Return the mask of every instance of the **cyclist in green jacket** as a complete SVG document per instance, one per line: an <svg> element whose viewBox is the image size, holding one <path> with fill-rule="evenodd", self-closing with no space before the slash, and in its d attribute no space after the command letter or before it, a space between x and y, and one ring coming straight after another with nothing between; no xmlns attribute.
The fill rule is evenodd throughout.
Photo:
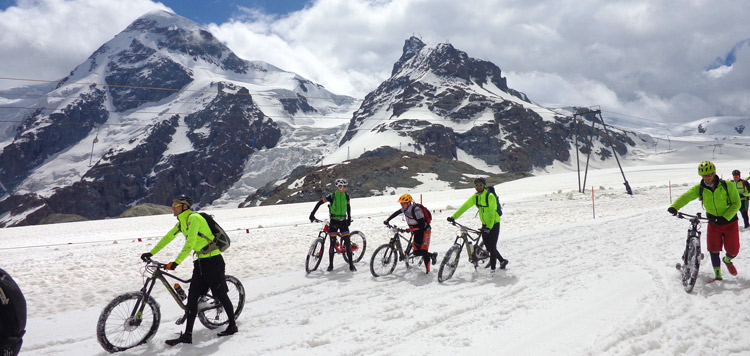
<svg viewBox="0 0 750 356"><path fill-rule="evenodd" d="M480 220L483 226L480 230L486 247L490 255L490 267L493 274L496 268L496 261L500 261L500 269L505 269L509 261L503 258L497 249L497 244L499 236L500 224L501 218L497 210L498 199L494 195L485 189L486 181L484 178L476 178L474 182L475 184L476 193L469 198L452 216L446 219L450 222L454 222L466 211L474 205L478 208Z"/></svg>
<svg viewBox="0 0 750 356"><path fill-rule="evenodd" d="M225 262L218 249L206 250L207 246L214 237L205 219L199 214L194 214L190 208L193 204L193 200L189 196L181 195L174 199L172 206L173 215L177 217L178 222L150 251L142 254L140 258L146 262L150 261L151 257L175 239L178 232L183 234L186 238L184 246L174 261L167 264L166 269L173 270L192 252L198 258L193 261L194 266L191 281L189 288L186 309L187 314L185 331L179 337L165 341L168 345L172 346L182 343L192 344L192 331L197 314L199 296L205 295L210 288L214 297L220 301L228 317L229 323L226 329L218 334L218 336L232 335L238 331L234 315L234 309L231 301L227 294L228 290L225 274Z"/></svg>
<svg viewBox="0 0 750 356"><path fill-rule="evenodd" d="M325 196L315 206L309 217L310 222L316 221L315 214L319 207L325 203L329 203L330 220L329 225L330 246L329 247L329 264L327 271L333 271L333 260L336 252L334 244L337 236L341 236L345 248L349 263L349 268L352 272L356 271L353 261L352 250L349 227L352 221L351 216L350 198L347 192L348 184L347 180L343 178L335 179L336 191Z"/></svg>
<svg viewBox="0 0 750 356"><path fill-rule="evenodd" d="M698 172L702 179L700 183L692 187L678 197L668 209L669 213L676 215L678 210L694 199L700 198L705 209L709 220L707 231L707 249L710 254L716 280L722 280L720 253L723 249L727 252L723 260L731 275L737 275L737 270L732 261L739 253L740 245L737 213L740 207L740 198L735 184L729 184L721 179L715 174L716 170L715 165L709 161L703 161L698 168Z"/></svg>
<svg viewBox="0 0 750 356"><path fill-rule="evenodd" d="M739 193L741 202L740 212L742 216L744 224L744 229L748 229L750 226L748 223L748 198L750 195L750 185L747 180L741 178L741 172L738 170L734 170L732 173L733 177L733 181L735 184Z"/></svg>

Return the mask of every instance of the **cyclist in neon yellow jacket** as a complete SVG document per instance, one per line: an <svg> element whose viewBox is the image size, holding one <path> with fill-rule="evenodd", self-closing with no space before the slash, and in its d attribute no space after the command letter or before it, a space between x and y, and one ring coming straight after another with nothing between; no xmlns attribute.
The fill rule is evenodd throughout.
<svg viewBox="0 0 750 356"><path fill-rule="evenodd" d="M485 189L486 181L484 178L478 178L474 180L476 193L469 198L452 216L446 219L450 222L454 222L466 211L473 206L477 207L479 211L479 216L483 226L480 230L486 247L490 255L490 267L493 274L496 268L496 261L500 261L500 269L505 269L509 261L503 258L497 249L497 244L499 236L500 224L501 218L498 212L498 200L496 196Z"/></svg>
<svg viewBox="0 0 750 356"><path fill-rule="evenodd" d="M172 206L173 215L177 217L178 222L150 251L142 254L140 258L146 262L150 261L152 256L158 252L175 239L178 232L183 234L186 238L184 246L174 261L167 264L166 269L173 270L188 257L191 252L195 253L194 267L188 293L186 309L186 325L185 332L175 339L166 340L167 344L171 346L182 343L192 344L192 332L197 312L199 298L210 290L215 298L220 301L227 315L229 323L226 329L218 334L218 336L232 335L238 331L234 315L234 308L230 299L227 294L228 290L225 273L225 262L219 249L207 251L206 247L214 237L205 219L199 214L192 212L193 201L189 196L181 195L174 199Z"/></svg>
<svg viewBox="0 0 750 356"><path fill-rule="evenodd" d="M668 209L669 213L676 215L679 209L691 201L700 198L705 209L709 220L707 231L707 249L710 254L716 280L722 280L720 252L724 249L726 253L723 261L731 275L737 275L737 270L732 261L740 252L739 229L737 214L740 207L740 198L736 185L722 180L715 174L716 170L715 165L709 161L703 161L698 168L698 172L702 179L700 183L692 187L678 197Z"/></svg>
<svg viewBox="0 0 750 356"><path fill-rule="evenodd" d="M750 196L750 185L747 180L741 178L741 172L738 170L734 170L732 173L733 178L733 182L736 186L739 194L741 202L741 206L739 210L743 219L745 229L750 228L748 213L748 200Z"/></svg>

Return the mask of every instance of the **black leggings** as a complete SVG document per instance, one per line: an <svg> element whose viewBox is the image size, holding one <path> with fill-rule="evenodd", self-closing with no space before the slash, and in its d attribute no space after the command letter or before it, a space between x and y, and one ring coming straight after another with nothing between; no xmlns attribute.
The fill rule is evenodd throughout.
<svg viewBox="0 0 750 356"><path fill-rule="evenodd" d="M353 267L351 241L350 237L349 226L345 221L335 220L331 220L329 227L330 244L329 245L329 266L332 266L333 264L334 257L336 253L335 244L337 235L341 236L341 242L343 245L349 261L349 265Z"/></svg>
<svg viewBox="0 0 750 356"><path fill-rule="evenodd" d="M230 326L235 324L234 308L231 301L228 296L228 288L226 283L225 270L225 263L221 255L217 255L209 258L199 259L194 262L194 268L188 294L187 305L187 320L185 333L192 333L193 328L197 314L198 303L199 297L207 293L210 288L212 294L221 304L227 314Z"/></svg>
<svg viewBox="0 0 750 356"><path fill-rule="evenodd" d="M496 260L503 261L503 257L502 257L497 249L497 244L499 235L500 223L496 223L488 232L483 232L487 230L483 230L482 237L485 243L485 246L488 251L490 255L490 268L494 270L496 267Z"/></svg>

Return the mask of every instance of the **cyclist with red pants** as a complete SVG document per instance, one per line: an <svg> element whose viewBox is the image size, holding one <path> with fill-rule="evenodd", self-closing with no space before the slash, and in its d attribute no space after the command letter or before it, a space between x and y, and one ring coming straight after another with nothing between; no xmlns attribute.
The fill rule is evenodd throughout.
<svg viewBox="0 0 750 356"><path fill-rule="evenodd" d="M715 165L709 161L703 161L698 168L698 172L702 179L700 183L694 186L677 198L673 204L667 209L669 213L676 215L678 210L694 199L700 198L705 209L709 220L707 232L707 249L710 254L716 280L722 280L720 252L721 254L722 248L726 251L723 261L731 275L736 276L737 270L732 261L739 253L740 247L738 218L737 213L740 208L740 197L735 184L728 184L717 176Z"/></svg>
<svg viewBox="0 0 750 356"><path fill-rule="evenodd" d="M407 223L413 236L413 254L422 257L424 262L427 274L429 274L431 265L436 263L437 253L430 253L429 248L431 236L431 228L423 211L421 206L413 203L413 197L409 194L402 194L398 200L402 207L389 216L384 222L385 225L389 225L390 220L403 213Z"/></svg>

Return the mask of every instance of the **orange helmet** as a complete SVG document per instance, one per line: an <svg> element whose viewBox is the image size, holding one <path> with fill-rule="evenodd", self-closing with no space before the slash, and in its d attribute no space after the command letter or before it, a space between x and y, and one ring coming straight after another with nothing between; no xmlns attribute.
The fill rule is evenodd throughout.
<svg viewBox="0 0 750 356"><path fill-rule="evenodd" d="M409 194L404 194L400 196L398 200L399 203L411 203L413 200L412 196Z"/></svg>

